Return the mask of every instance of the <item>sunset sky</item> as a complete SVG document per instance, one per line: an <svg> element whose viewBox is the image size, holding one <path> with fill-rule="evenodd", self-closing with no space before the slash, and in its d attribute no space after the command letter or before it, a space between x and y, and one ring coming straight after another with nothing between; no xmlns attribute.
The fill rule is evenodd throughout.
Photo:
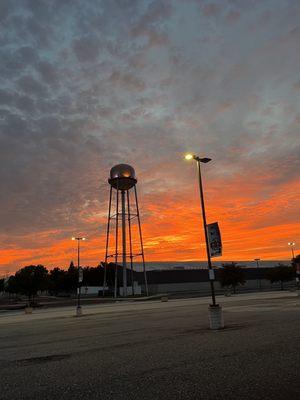
<svg viewBox="0 0 300 400"><path fill-rule="evenodd" d="M33 263L66 267L75 256L75 243L70 240L73 235L86 235L82 256L83 265L96 265L104 258L109 189L107 179L111 166L123 162L131 164L136 169L146 260L205 260L205 250L201 220L196 165L183 159L184 153L190 151L213 159L202 168L206 200L208 222L219 221L223 242L223 257L217 260L289 259L291 254L286 242L295 241L300 246L300 0L184 0L1 0L0 5L0 242L0 274Z"/></svg>

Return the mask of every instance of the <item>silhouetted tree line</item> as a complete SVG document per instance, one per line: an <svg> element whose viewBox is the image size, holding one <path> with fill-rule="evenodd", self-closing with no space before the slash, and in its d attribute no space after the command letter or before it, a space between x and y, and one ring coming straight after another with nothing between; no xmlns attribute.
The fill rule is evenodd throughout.
<svg viewBox="0 0 300 400"><path fill-rule="evenodd" d="M266 272L266 276L265 276L271 283L275 283L279 282L282 290L284 289L284 282L287 282L292 280L296 278L296 271L295 258L292 262L292 265L290 266L282 264L279 264L273 268L271 268Z"/></svg>
<svg viewBox="0 0 300 400"><path fill-rule="evenodd" d="M234 293L236 293L236 288L245 284L246 282L245 276L245 272L244 268L233 262L229 264L223 264L218 273L218 277L221 287L232 287ZM300 262L300 255L292 259L292 265L285 265L280 263L276 266L268 269L265 273L264 278L270 281L270 283L280 283L281 289L282 291L284 288L284 282L291 281L296 278L296 263L298 259Z"/></svg>
<svg viewBox="0 0 300 400"><path fill-rule="evenodd" d="M78 268L71 262L67 271L57 267L49 271L42 265L32 265L26 266L17 271L14 275L10 276L7 280L3 279L0 280L0 292L4 291L10 294L20 295L24 295L28 297L29 303L34 301L34 297L40 292L47 291L50 295L67 294L73 293L77 290L78 284ZM81 283L82 286L101 286L103 283L104 273L104 269L102 265L98 265L97 267L83 267L83 280ZM111 286L113 277L111 272L112 268L109 263L107 274L107 284Z"/></svg>
<svg viewBox="0 0 300 400"><path fill-rule="evenodd" d="M69 294L73 293L77 290L78 284L78 268L71 262L67 271L57 267L49 271L42 265L30 265L22 268L7 279L0 279L0 292L4 291L10 294L18 294L27 296L30 303L34 301L34 297L40 292L47 291L50 295ZM237 287L246 283L244 268L234 263L222 265L218 272L218 279L222 287L232 287L235 294ZM300 261L300 254L292 260L292 266L280 264L267 270L264 277L272 283L280 283L282 291L284 288L284 282L290 281L296 278L296 263ZM82 286L102 286L104 278L104 272L103 263L95 267L83 267L83 279ZM109 262L106 274L106 279L107 285L113 287L115 275L115 264Z"/></svg>
<svg viewBox="0 0 300 400"><path fill-rule="evenodd" d="M233 288L233 292L236 293L236 289L238 285L242 285L246 284L245 273L242 267L237 265L237 264L233 262L229 264L223 264L221 269L219 271L219 275L218 273L219 280L221 287L231 287Z"/></svg>

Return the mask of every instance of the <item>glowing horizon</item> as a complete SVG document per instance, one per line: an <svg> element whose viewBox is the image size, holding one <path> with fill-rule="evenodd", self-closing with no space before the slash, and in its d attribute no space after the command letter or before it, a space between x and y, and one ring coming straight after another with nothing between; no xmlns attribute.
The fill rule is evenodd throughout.
<svg viewBox="0 0 300 400"><path fill-rule="evenodd" d="M168 198L154 199L151 195L149 205L145 207L147 203L144 198L140 200L140 204L146 261L206 261L205 246L196 177L194 173L195 181L190 193L193 204L189 201L185 205L182 197L179 203L171 203L171 194ZM233 261L252 261L258 257L263 261L272 260L291 260L291 251L286 238L296 237L300 224L284 224L276 226L268 226L250 231L248 226L243 223L232 225L228 218L231 214L221 207L210 211L209 200L214 195L207 196L207 208L208 220L212 222L218 220L221 228L223 247L223 256L214 258L212 262ZM26 238L26 240L44 244L34 249L29 247L6 252L2 250L2 274L5 269L12 272L25 265L41 263L51 269L56 266L67 268L72 260L76 262L77 246L70 240L70 236L62 238L62 232L52 231L47 233L37 234ZM107 219L103 216L98 222L101 228L98 235L94 227L88 236L87 229L83 232L90 239L81 245L81 255L82 265L94 266L104 261L105 253L106 227ZM164 202L170 202L171 207L163 211ZM160 221L154 227L153 223L156 215ZM53 245L56 236L60 239ZM109 193L109 187L107 183L107 197ZM185 212L185 207L189 207L189 212ZM172 230L177 230L177 234L172 234ZM51 245L46 245L49 237ZM294 248L297 255L297 242ZM138 182L137 189L143 184Z"/></svg>

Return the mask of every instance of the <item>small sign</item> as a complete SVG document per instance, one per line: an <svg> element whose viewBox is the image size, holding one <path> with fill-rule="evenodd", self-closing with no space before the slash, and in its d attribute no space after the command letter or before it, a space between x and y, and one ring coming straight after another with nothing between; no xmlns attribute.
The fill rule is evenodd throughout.
<svg viewBox="0 0 300 400"><path fill-rule="evenodd" d="M220 230L217 222L206 225L208 226L207 227L207 231L209 246L210 257L215 257L222 256L222 244Z"/></svg>
<svg viewBox="0 0 300 400"><path fill-rule="evenodd" d="M78 273L78 282L81 283L82 283L83 279L83 270L80 266L79 268Z"/></svg>
<svg viewBox="0 0 300 400"><path fill-rule="evenodd" d="M209 280L215 280L215 274L213 269L209 269Z"/></svg>

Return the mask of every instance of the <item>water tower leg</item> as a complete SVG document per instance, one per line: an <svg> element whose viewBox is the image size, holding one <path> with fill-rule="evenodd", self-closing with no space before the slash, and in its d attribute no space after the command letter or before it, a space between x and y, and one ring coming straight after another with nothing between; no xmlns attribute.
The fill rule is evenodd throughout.
<svg viewBox="0 0 300 400"><path fill-rule="evenodd" d="M117 188L116 195L116 221L115 246L115 273L114 292L114 298L118 297L117 296L117 280L118 272L117 268L118 258L118 230L119 212L119 191Z"/></svg>
<svg viewBox="0 0 300 400"><path fill-rule="evenodd" d="M126 203L125 190L121 190L122 208L122 251L123 271L123 297L127 297L127 275L126 254Z"/></svg>
<svg viewBox="0 0 300 400"><path fill-rule="evenodd" d="M141 252L143 268L144 275L145 287L146 294L147 296L149 295L148 288L147 277L145 263L144 251L143 247L143 243L141 227L139 210L138 203L137 193L136 186L134 186L135 199L136 203L136 207L138 223L140 240L141 248Z"/></svg>
<svg viewBox="0 0 300 400"><path fill-rule="evenodd" d="M110 187L109 207L108 216L107 228L106 243L105 259L104 270L103 289L103 296L105 295L105 291L107 284L106 280L107 268L108 251L109 243L110 226L111 214L111 209L112 191L112 187Z"/></svg>
<svg viewBox="0 0 300 400"><path fill-rule="evenodd" d="M128 223L129 240L130 252L130 261L131 279L132 294L133 296L135 295L134 288L134 284L133 267L133 263L132 244L131 225L130 203L129 189L127 192L127 197Z"/></svg>

